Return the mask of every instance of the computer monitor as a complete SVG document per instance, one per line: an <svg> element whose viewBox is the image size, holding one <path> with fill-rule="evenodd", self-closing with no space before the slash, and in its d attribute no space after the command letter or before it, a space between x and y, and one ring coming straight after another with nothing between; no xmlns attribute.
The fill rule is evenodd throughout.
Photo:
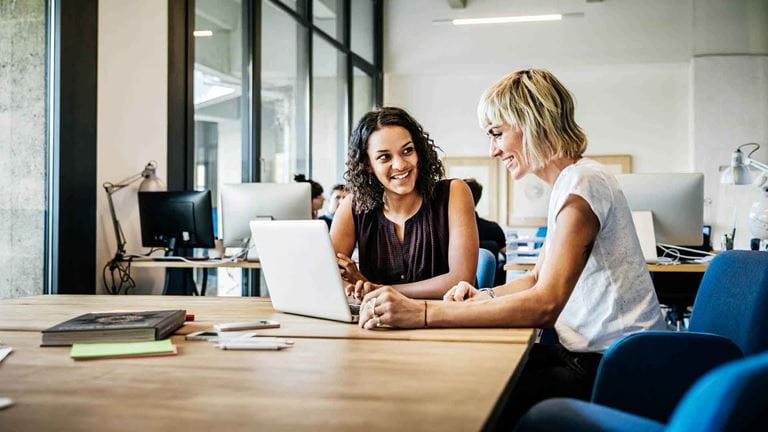
<svg viewBox="0 0 768 432"><path fill-rule="evenodd" d="M656 242L661 243L682 246L687 245L700 245L704 242L702 237L704 190L704 175L700 173L669 173L665 174L621 174L616 177L632 211L648 211L652 212Z"/></svg>
<svg viewBox="0 0 768 432"><path fill-rule="evenodd" d="M253 220L265 219L278 220L299 220L312 218L311 187L310 183L257 183L223 184L221 191L221 206L222 234L225 247L246 247L251 236L249 222Z"/></svg>
<svg viewBox="0 0 768 432"><path fill-rule="evenodd" d="M143 247L168 247L172 249L191 248L214 248L214 243L211 198L211 192L205 191L153 192L139 192L139 206L142 241Z"/></svg>

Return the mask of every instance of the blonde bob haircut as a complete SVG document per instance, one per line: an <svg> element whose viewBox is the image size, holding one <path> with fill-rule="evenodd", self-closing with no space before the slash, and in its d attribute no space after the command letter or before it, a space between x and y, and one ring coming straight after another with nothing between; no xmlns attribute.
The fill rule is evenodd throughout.
<svg viewBox="0 0 768 432"><path fill-rule="evenodd" d="M478 107L478 117L481 128L486 129L492 125L506 124L519 128L523 135L523 154L532 169L539 169L555 157L579 158L587 148L587 137L574 120L574 102L570 93L552 73L537 68L514 72L502 78L485 91L480 100Z"/></svg>

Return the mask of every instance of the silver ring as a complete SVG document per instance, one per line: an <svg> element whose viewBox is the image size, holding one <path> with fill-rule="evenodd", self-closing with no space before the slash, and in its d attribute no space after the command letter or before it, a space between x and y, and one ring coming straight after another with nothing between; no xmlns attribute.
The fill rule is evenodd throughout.
<svg viewBox="0 0 768 432"><path fill-rule="evenodd" d="M381 317L377 315L376 316L376 327L381 327L382 325L381 321Z"/></svg>

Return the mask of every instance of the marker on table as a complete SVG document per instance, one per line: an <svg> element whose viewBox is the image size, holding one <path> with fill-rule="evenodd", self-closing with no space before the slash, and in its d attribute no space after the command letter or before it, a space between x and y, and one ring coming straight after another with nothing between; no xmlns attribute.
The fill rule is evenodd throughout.
<svg viewBox="0 0 768 432"><path fill-rule="evenodd" d="M294 343L293 341L279 338L264 338L263 340L257 339L244 339L220 340L217 345L220 349L229 350L279 350L292 347Z"/></svg>

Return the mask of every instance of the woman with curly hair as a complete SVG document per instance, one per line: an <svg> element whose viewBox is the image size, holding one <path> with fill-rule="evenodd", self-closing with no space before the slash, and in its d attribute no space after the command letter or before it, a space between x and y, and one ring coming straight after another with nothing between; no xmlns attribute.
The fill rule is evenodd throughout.
<svg viewBox="0 0 768 432"><path fill-rule="evenodd" d="M411 298L440 298L453 286L462 281L474 281L478 254L478 241L471 193L464 181L443 179L444 170L433 142L417 121L401 108L385 107L365 114L355 129L350 139L345 177L351 193L343 201L336 212L331 230L331 236L344 279L349 283L348 293L361 298L366 292L387 285ZM357 243L359 254L360 269L348 258Z"/></svg>

